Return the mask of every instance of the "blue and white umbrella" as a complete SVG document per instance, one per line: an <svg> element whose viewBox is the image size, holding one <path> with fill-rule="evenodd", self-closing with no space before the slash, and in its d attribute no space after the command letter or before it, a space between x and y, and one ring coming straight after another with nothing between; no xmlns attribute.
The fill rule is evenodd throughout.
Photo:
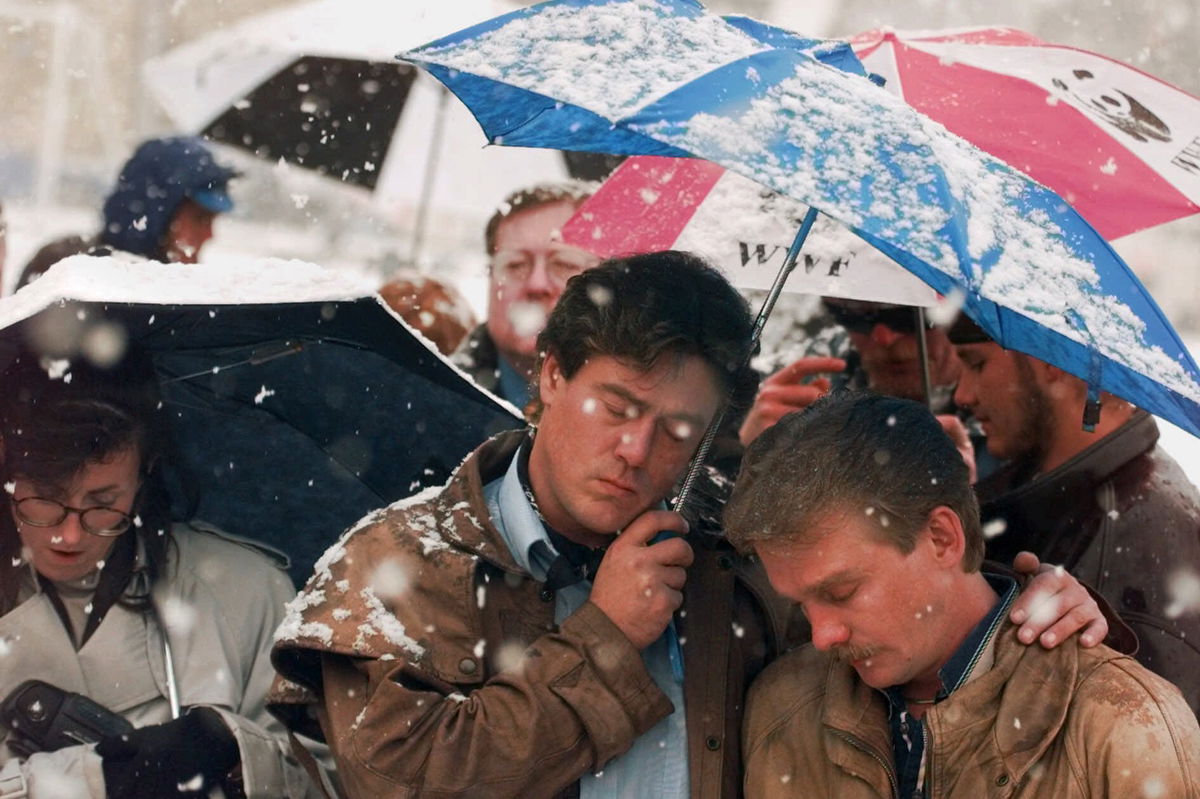
<svg viewBox="0 0 1200 799"><path fill-rule="evenodd" d="M689 0L553 0L467 29L401 55L433 73L467 104L492 142L507 145L706 158L837 219L941 293L960 298L968 315L1002 345L1036 356L1086 380L1094 397L1107 390L1200 435L1200 371L1153 299L1107 243L1059 196L949 132L860 75L826 64L814 49L799 49L770 29L731 24Z"/></svg>

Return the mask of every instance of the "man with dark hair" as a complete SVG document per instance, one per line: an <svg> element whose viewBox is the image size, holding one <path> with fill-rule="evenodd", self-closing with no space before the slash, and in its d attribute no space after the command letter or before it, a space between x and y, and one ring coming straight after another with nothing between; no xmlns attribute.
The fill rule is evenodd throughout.
<svg viewBox="0 0 1200 799"><path fill-rule="evenodd" d="M801 606L812 625L812 645L784 656L767 668L749 692L744 740L747 797L792 796L798 790L818 796L986 796L1000 786L1005 796L1195 796L1200 767L1200 728L1176 689L1129 658L1102 646L1092 649L1066 645L1053 650L1020 646L1006 617L1017 591L1012 579L979 573L984 541L966 466L937 421L918 403L873 395L840 392L774 424L750 446L725 517L730 540L757 553L775 589Z"/></svg>
<svg viewBox="0 0 1200 799"><path fill-rule="evenodd" d="M528 403L537 359L537 336L569 278L598 263L598 257L561 242L559 230L591 192L584 183L541 184L512 192L488 221L485 231L485 246L489 259L488 318L462 344L452 360L482 386L522 408Z"/></svg>
<svg viewBox="0 0 1200 799"><path fill-rule="evenodd" d="M63 258L80 253L108 254L119 250L166 263L197 263L202 248L212 237L215 217L234 208L228 190L228 182L237 175L236 171L217 163L208 147L201 139L193 137L173 137L147 140L141 144L119 172L116 185L103 205L103 229L90 241L75 235L60 239L42 247L24 268L18 285L30 282Z"/></svg>
<svg viewBox="0 0 1200 799"><path fill-rule="evenodd" d="M1200 494L1176 462L1157 445L1159 433L1153 416L1105 393L1097 424L1090 432L1082 424L1088 391L1085 382L1039 359L1001 347L964 316L949 330L964 367L954 399L980 420L992 451L1010 464L976 485L988 531L988 557L1002 561L1020 550L1030 550L1044 560L1057 563L1096 588L1137 633L1141 643L1137 658L1144 666L1178 684L1193 711L1200 714L1200 602L1189 588L1200 574Z"/></svg>
<svg viewBox="0 0 1200 799"><path fill-rule="evenodd" d="M534 429L498 435L471 454L446 485L371 515L325 554L280 631L273 661L287 681L277 685L277 710L296 728L325 738L333 750L343 784L351 795L662 797L736 797L741 785L739 737L743 692L764 664L804 634L753 561L738 556L717 531L662 507L723 401L746 402L755 382L747 360L752 325L746 303L716 271L686 253L660 252L607 262L570 280L538 341L544 356L538 375L540 409Z"/></svg>
<svg viewBox="0 0 1200 799"><path fill-rule="evenodd" d="M291 685L280 686L279 703L309 704L336 757L340 778L350 795L420 794L488 796L735 796L740 780L737 739L742 695L751 678L787 641L786 621L754 567L716 537L696 530L662 505L725 398L745 401L755 380L746 362L752 322L745 302L718 273L693 256L669 251L608 262L571 280L538 340L545 354L538 377L540 409L536 428L500 435L473 453L445 486L371 516L324 557L282 628L274 662ZM296 725L307 716L280 708Z"/></svg>

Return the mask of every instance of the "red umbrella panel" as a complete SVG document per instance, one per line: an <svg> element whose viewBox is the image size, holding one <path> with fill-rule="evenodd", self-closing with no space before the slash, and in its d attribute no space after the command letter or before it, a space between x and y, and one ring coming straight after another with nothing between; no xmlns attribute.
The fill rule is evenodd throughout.
<svg viewBox="0 0 1200 799"><path fill-rule="evenodd" d="M965 30L915 33L877 30L857 35L850 42L868 70L886 78L886 86L923 114L1059 193L1108 240L1200 212L1200 99L1128 65L1085 50L1049 43L1021 31L999 27Z"/></svg>

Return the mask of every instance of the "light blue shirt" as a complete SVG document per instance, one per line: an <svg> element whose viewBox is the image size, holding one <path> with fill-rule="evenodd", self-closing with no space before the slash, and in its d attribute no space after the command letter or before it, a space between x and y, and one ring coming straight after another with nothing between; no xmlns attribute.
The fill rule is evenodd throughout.
<svg viewBox="0 0 1200 799"><path fill-rule="evenodd" d="M688 758L683 686L675 677L670 658L670 643L675 638L665 633L641 653L645 666L659 687L674 705L675 711L637 739L629 750L611 761L597 774L584 776L580 781L581 799L640 799L647 797L666 799L685 799L689 794ZM506 474L484 486L484 495L492 521L501 534L515 561L537 580L544 581L550 566L558 556L537 513L531 505L520 482L516 456ZM587 601L591 588L591 582L583 581L556 591L555 621L560 624Z"/></svg>

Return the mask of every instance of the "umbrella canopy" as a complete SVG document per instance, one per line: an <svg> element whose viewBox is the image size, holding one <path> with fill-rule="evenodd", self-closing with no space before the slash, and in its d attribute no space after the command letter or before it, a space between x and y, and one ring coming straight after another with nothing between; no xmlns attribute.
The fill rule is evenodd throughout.
<svg viewBox="0 0 1200 799"><path fill-rule="evenodd" d="M414 46L446 30L467 25L517 7L507 0L457 0L451 3L398 3L381 0L316 0L253 16L230 28L217 30L145 62L142 73L151 92L178 128L274 161L280 159L374 191L374 197L384 205L408 208L425 206L484 215L513 188L513 174L528 182L563 179L567 172L559 153L485 150L469 113L418 70L393 59L397 46Z"/></svg>
<svg viewBox="0 0 1200 799"><path fill-rule="evenodd" d="M635 155L624 161L562 227L563 241L605 258L668 249L695 251L719 267L733 284L744 289L770 289L808 206L765 189L756 182L704 160ZM784 287L786 291L919 306L934 306L938 296L932 288L829 217L818 218L797 267Z"/></svg>
<svg viewBox="0 0 1200 799"><path fill-rule="evenodd" d="M1068 200L1107 240L1200 212L1200 99L1125 64L1085 50L1049 43L1021 31L1007 28L912 32L875 30L853 37L850 42L868 69L887 78L886 87L955 133L1048 186Z"/></svg>
<svg viewBox="0 0 1200 799"><path fill-rule="evenodd" d="M338 274L299 261L219 261L193 266L122 262L115 259L77 256L57 264L39 280L0 303L0 369L22 345L47 355L49 367L68 371L70 365L53 360L89 357L101 363L132 341L149 353L155 364L172 427L174 455L166 466L177 518L201 518L232 532L268 543L291 555L293 579L306 579L315 560L342 530L372 510L441 481L488 434L522 424L516 410L473 385L368 289Z"/></svg>
<svg viewBox="0 0 1200 799"><path fill-rule="evenodd" d="M492 141L512 145L556 147L620 153L703 157L832 216L944 295L959 294L969 315L999 342L1041 358L1085 379L1093 391L1110 390L1200 435L1200 372L1157 306L1106 242L1059 196L954 135L862 77L830 66L802 50L777 48L683 0L554 0L459 32L401 56L429 70L467 103Z"/></svg>

